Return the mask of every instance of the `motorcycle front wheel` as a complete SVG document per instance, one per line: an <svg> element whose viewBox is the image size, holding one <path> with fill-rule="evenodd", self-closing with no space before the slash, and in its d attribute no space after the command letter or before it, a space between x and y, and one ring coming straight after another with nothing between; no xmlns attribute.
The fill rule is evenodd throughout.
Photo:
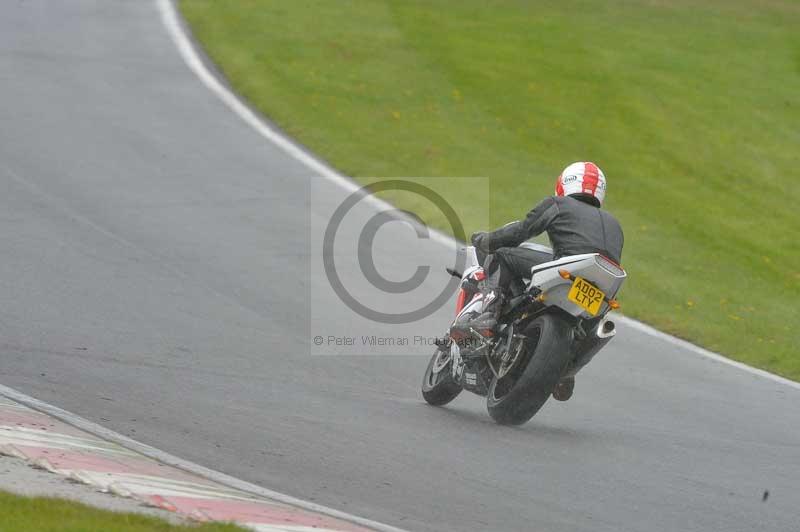
<svg viewBox="0 0 800 532"><path fill-rule="evenodd" d="M518 356L500 378L494 378L487 393L487 408L490 415L497 423L511 425L520 425L531 419L547 401L571 359L572 354L569 348L572 336L572 326L562 317L551 314L544 314L531 322L518 340L523 345L517 345L519 352Z"/></svg>
<svg viewBox="0 0 800 532"><path fill-rule="evenodd" d="M430 360L424 375L422 385L422 395L426 402L435 406L441 406L446 404L453 400L462 390L461 386L453 379L452 372L452 358L449 352L437 348Z"/></svg>

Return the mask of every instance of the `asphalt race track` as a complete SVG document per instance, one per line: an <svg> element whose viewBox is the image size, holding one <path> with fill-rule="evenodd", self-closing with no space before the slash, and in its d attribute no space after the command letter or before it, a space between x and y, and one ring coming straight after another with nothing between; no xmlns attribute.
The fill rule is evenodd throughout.
<svg viewBox="0 0 800 532"><path fill-rule="evenodd" d="M575 397L566 404L551 402L527 426L504 428L491 422L479 397L464 394L444 410L423 404L418 386L430 348L408 349L395 356L370 356L333 348L339 355L315 353L312 336L353 330L368 335L439 334L451 316L450 304L419 323L396 326L357 319L330 290L316 250L320 229L349 191L313 172L257 133L203 85L182 60L151 1L0 2L0 382L170 453L272 489L410 530L685 531L795 531L800 521L800 391L685 350L623 325L616 340L579 377ZM389 279L405 280L419 264L433 265L426 282L441 286L448 280L441 268L452 263L452 251L439 243L420 240L406 224L393 222L377 231L375 267ZM337 253L340 276L351 279L354 293L366 294L354 253ZM343 226L336 245L350 245L357 238ZM392 295L363 296L386 309ZM352 215L365 218L375 211L361 202Z"/></svg>

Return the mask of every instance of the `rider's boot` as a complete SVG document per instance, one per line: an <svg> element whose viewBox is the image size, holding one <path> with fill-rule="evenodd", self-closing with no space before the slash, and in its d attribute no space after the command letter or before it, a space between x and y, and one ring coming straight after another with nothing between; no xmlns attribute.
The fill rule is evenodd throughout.
<svg viewBox="0 0 800 532"><path fill-rule="evenodd" d="M504 296L498 289L487 286L480 294L484 301L481 313L476 316L457 322L453 327L453 331L462 333L462 335L469 335L472 329L485 337L490 337L494 335L503 302Z"/></svg>

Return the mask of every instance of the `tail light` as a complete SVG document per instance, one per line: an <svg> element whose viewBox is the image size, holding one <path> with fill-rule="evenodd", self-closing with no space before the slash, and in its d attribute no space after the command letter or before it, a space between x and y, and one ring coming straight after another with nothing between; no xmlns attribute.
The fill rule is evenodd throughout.
<svg viewBox="0 0 800 532"><path fill-rule="evenodd" d="M602 255L597 255L595 258L596 263L602 268L613 275L617 277L621 277L625 275L625 271L620 265L608 258Z"/></svg>

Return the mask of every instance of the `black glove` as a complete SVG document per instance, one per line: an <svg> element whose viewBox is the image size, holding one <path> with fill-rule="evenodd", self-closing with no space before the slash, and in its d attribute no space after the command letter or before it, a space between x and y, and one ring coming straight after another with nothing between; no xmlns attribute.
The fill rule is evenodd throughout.
<svg viewBox="0 0 800 532"><path fill-rule="evenodd" d="M472 245L481 251L485 253L489 253L490 240L488 232L477 232L472 234L471 239Z"/></svg>

